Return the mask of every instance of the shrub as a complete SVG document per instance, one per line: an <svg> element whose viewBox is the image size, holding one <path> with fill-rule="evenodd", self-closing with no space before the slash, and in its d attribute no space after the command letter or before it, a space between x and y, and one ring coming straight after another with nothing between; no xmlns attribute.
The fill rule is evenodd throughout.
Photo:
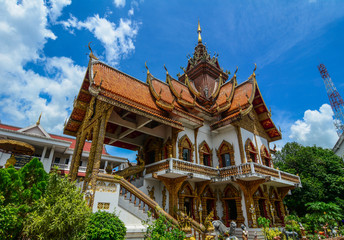
<svg viewBox="0 0 344 240"><path fill-rule="evenodd" d="M92 214L89 222L86 229L86 236L87 240L107 240L105 239L120 240L125 239L126 232L126 228L124 224L118 217L118 216L113 213L111 213L103 211L99 211L97 212Z"/></svg>
<svg viewBox="0 0 344 240"><path fill-rule="evenodd" d="M48 185L45 193L39 200L35 202L34 211L28 214L24 224L24 234L31 239L51 239L53 240L74 239L84 230L89 218L90 210L86 204L82 194L73 182L71 182L65 177L60 177L56 171L49 175Z"/></svg>
<svg viewBox="0 0 344 240"><path fill-rule="evenodd" d="M174 225L169 221L168 221L164 215L160 214L158 218L158 219L155 220L151 222L149 220L145 221L143 221L143 224L147 226L147 229L144 238L146 240L183 240L185 237L185 233L176 226ZM151 213L149 211L147 216L151 217Z"/></svg>

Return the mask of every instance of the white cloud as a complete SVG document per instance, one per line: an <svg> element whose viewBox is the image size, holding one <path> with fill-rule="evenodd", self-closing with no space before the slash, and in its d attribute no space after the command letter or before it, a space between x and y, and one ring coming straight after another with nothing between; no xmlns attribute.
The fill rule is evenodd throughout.
<svg viewBox="0 0 344 240"><path fill-rule="evenodd" d="M333 112L330 105L324 103L319 110L309 110L305 111L304 116L302 120L298 120L292 125L290 129L291 131L290 138L304 145L310 146L315 145L327 148L332 148L336 142L338 138L333 122Z"/></svg>
<svg viewBox="0 0 344 240"><path fill-rule="evenodd" d="M138 32L138 24L130 19L125 19L121 18L117 27L115 23L109 21L105 18L100 17L97 13L94 17L89 17L84 21L78 21L78 19L72 16L68 20L60 23L67 29L73 31L73 28L79 29L86 29L93 33L96 38L102 43L105 49L106 60L111 64L116 65L118 64L119 59L125 57L135 49L134 40Z"/></svg>
<svg viewBox="0 0 344 240"><path fill-rule="evenodd" d="M29 61L34 61L40 58L40 53L48 39L56 39L56 36L47 27L47 18L48 10L42 0L23 0L21 4L17 4L16 1L4 1L0 9L0 56L1 70L12 71L19 68Z"/></svg>
<svg viewBox="0 0 344 240"><path fill-rule="evenodd" d="M55 23L58 17L61 16L63 8L71 4L71 0L50 0L50 3L51 7L49 12L50 20L54 23Z"/></svg>
<svg viewBox="0 0 344 240"><path fill-rule="evenodd" d="M121 8L119 7L124 7L126 3L126 1L124 0L114 0L114 3L116 7Z"/></svg>
<svg viewBox="0 0 344 240"><path fill-rule="evenodd" d="M128 16L133 16L134 14L134 8L133 7L129 9L131 10L128 11Z"/></svg>
<svg viewBox="0 0 344 240"><path fill-rule="evenodd" d="M55 35L49 28L48 16L55 19L60 15L63 7L67 5L69 1L52 1L48 7L43 0L23 0L20 4L15 1L4 1L0 10L0 73L0 83L2 87L0 89L0 119L7 123L24 127L34 123L37 119L40 113L43 112L42 120L42 124L48 131L62 134L64 120L68 115L68 108L72 107L73 98L78 90L84 75L85 68L75 65L71 58L59 57L48 58L44 56L43 48L47 41L56 39ZM42 75L37 73L32 70L27 70L23 67L28 63L33 63L37 66L45 66L48 77Z"/></svg>

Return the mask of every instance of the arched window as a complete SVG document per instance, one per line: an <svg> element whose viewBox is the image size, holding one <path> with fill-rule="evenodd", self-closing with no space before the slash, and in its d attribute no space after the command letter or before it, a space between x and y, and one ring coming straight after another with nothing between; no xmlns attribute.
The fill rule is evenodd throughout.
<svg viewBox="0 0 344 240"><path fill-rule="evenodd" d="M244 219L243 214L241 203L241 195L239 190L235 188L232 184L228 184L224 190L223 195L221 195L221 199L223 206L223 215L222 219L226 226L229 226L231 221L235 221L238 225L244 223Z"/></svg>
<svg viewBox="0 0 344 240"><path fill-rule="evenodd" d="M232 145L226 141L224 140L221 144L218 150L217 149L217 154L219 162L219 166L222 168L223 167L233 166L235 165L234 154L234 150Z"/></svg>
<svg viewBox="0 0 344 240"><path fill-rule="evenodd" d="M195 217L195 211L194 213L196 201L196 196L194 192L192 187L189 182L184 182L178 194L179 202L179 210L186 213L188 215L193 218Z"/></svg>
<svg viewBox="0 0 344 240"><path fill-rule="evenodd" d="M270 167L274 167L272 165L272 159L270 154L265 146L266 145L262 145L261 149L260 150L261 160L263 165Z"/></svg>
<svg viewBox="0 0 344 240"><path fill-rule="evenodd" d="M246 154L247 162L256 162L256 163L258 162L257 153L258 153L255 146L254 145L250 139L247 139L245 144L245 148Z"/></svg>
<svg viewBox="0 0 344 240"><path fill-rule="evenodd" d="M199 152L200 164L202 164L206 166L212 166L212 151L209 147L207 143L204 140L199 146Z"/></svg>
<svg viewBox="0 0 344 240"><path fill-rule="evenodd" d="M269 209L267 203L268 199L268 195L263 190L260 186L254 194L253 197L255 203L256 215L257 219L260 217L270 218Z"/></svg>
<svg viewBox="0 0 344 240"><path fill-rule="evenodd" d="M193 145L189 138L188 139L187 135L184 135L179 141L178 145L179 149L179 159L186 161L193 162Z"/></svg>
<svg viewBox="0 0 344 240"><path fill-rule="evenodd" d="M283 205L282 201L275 188L271 186L270 188L269 195L270 207L270 211L274 213L273 214L275 218L274 221L275 219L274 225L281 224L285 223L283 221L284 219L282 211L283 207Z"/></svg>
<svg viewBox="0 0 344 240"><path fill-rule="evenodd" d="M217 219L216 204L216 198L212 190L209 186L207 186L201 195L201 199L202 207L203 211L202 212L203 220L209 215L212 210L214 214L214 219Z"/></svg>

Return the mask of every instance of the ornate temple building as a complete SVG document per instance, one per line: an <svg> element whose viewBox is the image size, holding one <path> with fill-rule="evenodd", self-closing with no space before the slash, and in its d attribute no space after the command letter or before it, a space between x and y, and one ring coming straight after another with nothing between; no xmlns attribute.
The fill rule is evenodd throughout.
<svg viewBox="0 0 344 240"><path fill-rule="evenodd" d="M276 169L273 164L269 144L282 138L281 133L276 127L271 118L271 114L264 101L256 79L255 69L245 82L238 84L236 76L237 70L232 74L223 71L217 57L211 57L201 39L201 29L198 25L198 43L195 48L193 56L189 58L183 74L174 79L166 70L166 81L156 79L147 68L147 77L145 82L136 79L98 60L91 51L89 64L72 112L64 128L64 134L76 136L76 144L72 159L71 172L72 180L76 179L85 140L92 141L83 187L89 203L93 210L117 211L127 226L129 232L139 228L146 211L160 212L175 221L178 211L189 216L191 229L201 235L205 233L206 217L211 213L214 219L218 219L228 226L232 220L239 226L243 223L250 228L257 228L257 219L261 216L269 218L274 226L283 226L286 211L282 200L290 190L300 185L299 177ZM137 164L126 168L111 175L99 172L101 151L104 144L138 151Z"/></svg>

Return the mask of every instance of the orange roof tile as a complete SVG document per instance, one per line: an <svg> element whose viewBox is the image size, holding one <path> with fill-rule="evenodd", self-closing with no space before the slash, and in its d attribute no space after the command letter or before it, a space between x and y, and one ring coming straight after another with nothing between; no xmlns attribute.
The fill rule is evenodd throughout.
<svg viewBox="0 0 344 240"><path fill-rule="evenodd" d="M187 86L178 81L174 79L170 79L172 80L171 82L174 88L178 94L180 94L182 90L182 99L183 99L189 102L189 103L193 103L194 101L194 99L190 93L190 92Z"/></svg>
<svg viewBox="0 0 344 240"><path fill-rule="evenodd" d="M162 100L168 103L172 103L174 98L174 96L172 94L168 85L164 83L157 79L153 79L152 82L152 84L156 92L161 95L161 100Z"/></svg>
<svg viewBox="0 0 344 240"><path fill-rule="evenodd" d="M253 85L254 85L252 81L247 81L243 83L235 88L234 95L233 97L231 106L228 112L230 112L239 108L239 104L242 107L249 103L248 99L251 95L253 91Z"/></svg>
<svg viewBox="0 0 344 240"><path fill-rule="evenodd" d="M102 80L101 88L105 90L129 100L133 102L147 107L158 112L162 112L156 105L154 100L150 93L148 85L121 72L107 66L101 63L97 63L93 65L93 71L97 73L94 79L96 86L99 86Z"/></svg>
<svg viewBox="0 0 344 240"><path fill-rule="evenodd" d="M219 106L225 103L226 103L227 99L228 98L226 97L230 97L233 85L233 82L229 81L231 82L228 82L221 86L220 91L218 97L216 101ZM227 96L226 95L227 93Z"/></svg>

